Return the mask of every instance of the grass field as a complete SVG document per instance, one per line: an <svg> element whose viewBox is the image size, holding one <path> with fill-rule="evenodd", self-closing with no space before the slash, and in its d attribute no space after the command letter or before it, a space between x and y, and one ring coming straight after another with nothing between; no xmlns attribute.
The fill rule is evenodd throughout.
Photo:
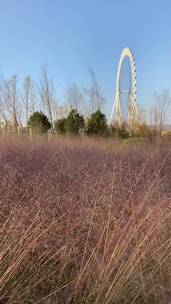
<svg viewBox="0 0 171 304"><path fill-rule="evenodd" d="M169 304L171 300L171 147L167 144L148 144L142 143L126 145L111 140L81 139L64 139L60 138L50 142L43 140L36 141L19 140L12 138L0 140L0 304L44 303L103 304Z"/></svg>

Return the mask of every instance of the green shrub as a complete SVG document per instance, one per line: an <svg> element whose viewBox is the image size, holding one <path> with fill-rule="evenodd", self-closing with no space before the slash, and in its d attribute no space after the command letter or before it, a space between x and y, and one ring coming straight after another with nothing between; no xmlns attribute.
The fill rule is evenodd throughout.
<svg viewBox="0 0 171 304"><path fill-rule="evenodd" d="M55 130L60 134L65 134L66 132L66 125L67 119L66 118L63 118L56 120L54 126Z"/></svg>
<svg viewBox="0 0 171 304"><path fill-rule="evenodd" d="M99 110L95 111L97 112L92 113L91 117L88 119L87 124L87 134L90 135L106 135L107 133L108 128L107 125L107 121L105 115Z"/></svg>
<svg viewBox="0 0 171 304"><path fill-rule="evenodd" d="M118 136L121 138L129 138L129 131L127 129L127 125L124 121L121 126L121 127L118 128Z"/></svg>
<svg viewBox="0 0 171 304"><path fill-rule="evenodd" d="M66 132L69 134L77 135L81 129L82 130L84 127L84 119L82 115L80 115L76 109L72 109L66 119L66 125L65 123L66 128Z"/></svg>
<svg viewBox="0 0 171 304"><path fill-rule="evenodd" d="M46 132L51 128L51 124L48 119L46 115L42 112L37 112L39 111L35 112L30 116L30 117L27 124L28 126L29 127L33 129L36 133L42 133Z"/></svg>
<svg viewBox="0 0 171 304"><path fill-rule="evenodd" d="M108 128L108 132L111 137L118 137L118 128L114 125L110 125Z"/></svg>

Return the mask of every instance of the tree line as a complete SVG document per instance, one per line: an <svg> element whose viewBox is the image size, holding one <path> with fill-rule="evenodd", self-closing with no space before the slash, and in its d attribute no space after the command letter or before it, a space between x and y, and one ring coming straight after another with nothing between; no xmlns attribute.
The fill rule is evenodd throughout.
<svg viewBox="0 0 171 304"><path fill-rule="evenodd" d="M43 134L48 132L53 133L64 136L66 135L75 136L81 136L85 135L90 136L115 137L123 139L127 139L131 137L138 137L152 139L156 136L161 135L158 129L149 127L146 123L137 123L131 126L124 122L119 126L113 124L109 125L106 118L105 114L100 111L100 109L94 112L87 118L80 114L77 109L72 109L67 116L56 120L52 125L48 119L48 117L42 112L34 112L29 118L27 127L35 134Z"/></svg>
<svg viewBox="0 0 171 304"><path fill-rule="evenodd" d="M42 66L39 81L35 82L29 75L20 83L18 76L14 75L7 79L0 79L0 127L15 129L19 126L22 128L26 126L30 115L37 111L42 111L48 118L48 119L52 126L54 122L57 119L65 117L73 108L78 110L82 115L88 116L91 113L103 107L105 100L102 95L100 87L97 82L95 74L92 70L89 71L90 77L90 84L88 88L80 88L77 84L73 83L64 88L63 93L63 102L60 101L53 80L49 75L48 70L46 66Z"/></svg>
<svg viewBox="0 0 171 304"><path fill-rule="evenodd" d="M61 104L58 99L56 89L52 80L48 73L47 66L42 66L39 82L34 82L30 76L25 77L21 85L16 74L8 79L0 79L0 127L4 129L14 130L19 127L22 129L32 128L35 132L45 132L49 130L54 131L61 135L70 134L76 135L81 134L107 136L117 136L126 138L135 135L146 136L152 133L158 132L161 134L163 131L169 115L169 107L171 100L169 92L166 89L159 94L155 93L153 105L149 111L149 115L148 124L144 109L139 109L139 123L130 130L125 122L120 126L113 125L109 126L105 115L103 112L103 107L106 101L102 94L101 89L97 81L95 73L91 70L89 71L90 77L90 86L87 88L81 88L74 83L68 86L64 91L64 100Z"/></svg>
<svg viewBox="0 0 171 304"><path fill-rule="evenodd" d="M79 113L77 109L72 109L67 116L56 120L53 124L53 128L48 118L43 112L34 112L30 117L28 121L28 127L30 128L37 133L43 133L49 131L47 130L56 131L58 134L63 135L85 135L83 134L90 135L94 135L105 136L109 134L109 128L105 114L102 113L99 109L91 114L87 119L83 118L85 117Z"/></svg>

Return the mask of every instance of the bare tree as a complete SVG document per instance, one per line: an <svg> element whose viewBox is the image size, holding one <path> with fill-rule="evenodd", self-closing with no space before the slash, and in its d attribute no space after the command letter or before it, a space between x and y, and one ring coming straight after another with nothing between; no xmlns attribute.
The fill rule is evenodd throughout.
<svg viewBox="0 0 171 304"><path fill-rule="evenodd" d="M51 125L53 125L53 105L55 101L55 96L53 84L52 80L49 78L48 74L47 67L43 66L42 69L41 74L40 85L39 90L43 106L43 109L47 111L47 114L50 121Z"/></svg>
<svg viewBox="0 0 171 304"><path fill-rule="evenodd" d="M15 75L10 78L10 79L5 81L4 84L4 103L3 101L4 109L4 117L6 117L5 119L11 122L12 125L15 129L18 125L19 121L19 114L18 91L18 86L17 88L18 83L18 79L16 75Z"/></svg>
<svg viewBox="0 0 171 304"><path fill-rule="evenodd" d="M67 103L63 103L65 104L59 105L56 107L56 118L58 119L66 117L69 113L71 109L69 105Z"/></svg>
<svg viewBox="0 0 171 304"><path fill-rule="evenodd" d="M138 121L141 125L142 124L146 123L146 112L144 108L138 104L137 103L138 113Z"/></svg>
<svg viewBox="0 0 171 304"><path fill-rule="evenodd" d="M89 102L90 107L90 111L93 112L97 111L98 109L101 110L105 102L105 100L102 95L100 87L97 82L96 76L93 70L91 69L90 68L89 72L91 79L91 84L90 89L87 90Z"/></svg>
<svg viewBox="0 0 171 304"><path fill-rule="evenodd" d="M0 84L0 123L1 127L4 127L8 125L8 120L6 116L5 110L4 95L4 81L2 80Z"/></svg>
<svg viewBox="0 0 171 304"><path fill-rule="evenodd" d="M35 96L35 90L33 82L30 76L27 76L24 80L23 85L23 89L22 100L25 107L25 122L27 123L30 114L31 115L35 110L35 103L36 105Z"/></svg>
<svg viewBox="0 0 171 304"><path fill-rule="evenodd" d="M161 135L164 128L167 123L169 116L169 111L171 104L171 98L168 90L164 90L160 93L154 93L154 106L151 110L151 118L153 126L157 128Z"/></svg>
<svg viewBox="0 0 171 304"><path fill-rule="evenodd" d="M73 109L77 109L80 113L84 112L85 108L85 106L83 92L74 82L73 84L69 85L66 90L65 93L65 100L67 105L70 110Z"/></svg>

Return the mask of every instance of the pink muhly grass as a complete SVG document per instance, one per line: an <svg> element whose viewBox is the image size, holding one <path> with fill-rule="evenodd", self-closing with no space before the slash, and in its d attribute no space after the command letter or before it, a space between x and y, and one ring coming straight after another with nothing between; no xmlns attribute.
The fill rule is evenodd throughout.
<svg viewBox="0 0 171 304"><path fill-rule="evenodd" d="M171 172L171 147L167 144L162 145L142 143L129 145L119 144L109 140L56 138L50 142L34 140L30 142L26 139L18 140L14 139L1 139L0 154L0 303L67 303L134 304L169 303L171 287Z"/></svg>

